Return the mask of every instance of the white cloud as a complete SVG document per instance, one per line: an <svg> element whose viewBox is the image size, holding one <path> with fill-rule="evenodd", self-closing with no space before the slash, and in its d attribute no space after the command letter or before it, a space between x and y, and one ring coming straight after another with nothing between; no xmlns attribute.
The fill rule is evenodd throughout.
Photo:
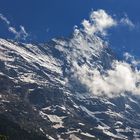
<svg viewBox="0 0 140 140"><path fill-rule="evenodd" d="M136 94L140 94L140 71L136 69L138 68L137 67L140 63L140 62L136 60L133 56L128 53L124 53L125 60L123 61L114 60L113 62L108 59L112 59L110 57L106 60L102 59L103 60L100 60L101 55L105 48L105 46L108 46L108 42L103 40L103 38L99 37L97 33L101 33L102 35L106 35L106 33L107 29L113 26L119 25L123 24L120 22L122 22L130 26L134 25L130 22L130 21L128 17L124 19L119 20L115 20L103 10L99 10L97 11L93 11L90 16L90 20L85 20L82 22L84 29L78 29L77 25L74 29L74 36L71 41L72 50L71 54L68 55L69 60L71 63L71 72L72 74L70 78L71 78L68 82L71 84L71 81L76 80L72 83L76 83L80 86L86 87L87 91L88 93L88 91L94 95L100 96L105 95L110 97L115 96L117 96L123 93L127 93L128 92ZM98 61L108 61L104 63L109 63L110 65L110 69L106 70L102 67L102 64L98 63ZM83 31L87 33L83 35ZM108 55L109 56L110 55L106 53L106 55Z"/></svg>
<svg viewBox="0 0 140 140"><path fill-rule="evenodd" d="M20 31L23 35L24 33L24 36L28 36L28 35L27 31L26 31L24 26L20 25Z"/></svg>
<svg viewBox="0 0 140 140"><path fill-rule="evenodd" d="M14 35L18 34L18 33L15 28L10 26L8 29L11 33L16 34Z"/></svg>
<svg viewBox="0 0 140 140"><path fill-rule="evenodd" d="M83 20L82 24L84 27L85 32L89 34L93 34L99 32L103 35L106 35L106 30L111 27L117 25L117 21L113 19L110 15L107 14L104 10L100 9L101 10L91 12L90 17L90 19L88 20Z"/></svg>
<svg viewBox="0 0 140 140"><path fill-rule="evenodd" d="M131 28L134 28L135 26L133 22L129 19L127 15L124 16L126 17L123 17L120 21L120 23Z"/></svg>
<svg viewBox="0 0 140 140"><path fill-rule="evenodd" d="M112 64L112 68L113 69L107 70L105 74L101 74L99 70L90 68L86 65L84 65L81 67L78 66L76 69L75 73L75 77L84 85L85 85L88 90L93 94L99 96L105 95L110 97L119 95L122 93L129 92L135 94L140 94L140 84L139 86L140 78L140 72L137 70L135 69L134 71L131 67L131 65L125 62L114 61Z"/></svg>
<svg viewBox="0 0 140 140"><path fill-rule="evenodd" d="M5 22L8 26L8 31L15 35L15 39L20 39L25 40L29 35L25 29L25 27L21 25L20 26L19 28L21 29L18 31L17 30L15 27L11 26L11 24L9 20L2 14L0 14L0 19Z"/></svg>
<svg viewBox="0 0 140 140"><path fill-rule="evenodd" d="M108 29L114 26L119 25L123 25L127 26L132 29L135 27L134 23L130 20L126 14L125 15L124 17L119 20L116 20L112 18L113 17L104 11L105 10L99 9L101 10L93 11L91 12L89 20L84 19L82 23L85 32L90 35L97 33L101 33L102 35L106 35L107 33L107 29Z"/></svg>
<svg viewBox="0 0 140 140"><path fill-rule="evenodd" d="M10 24L10 22L4 15L0 13L0 19L3 21L8 25Z"/></svg>
<svg viewBox="0 0 140 140"><path fill-rule="evenodd" d="M16 40L20 39L25 40L29 35L25 29L24 26L21 25L20 28L20 30L18 31L13 27L10 26L8 29L9 31L15 35L15 39L18 39Z"/></svg>
<svg viewBox="0 0 140 140"><path fill-rule="evenodd" d="M29 35L25 29L25 27L21 25L20 26L20 31L18 33L17 38L22 38L24 41Z"/></svg>
<svg viewBox="0 0 140 140"><path fill-rule="evenodd" d="M140 64L140 60L136 60L134 56L127 52L125 54L124 52L124 57L126 61L130 62L134 67L136 67Z"/></svg>

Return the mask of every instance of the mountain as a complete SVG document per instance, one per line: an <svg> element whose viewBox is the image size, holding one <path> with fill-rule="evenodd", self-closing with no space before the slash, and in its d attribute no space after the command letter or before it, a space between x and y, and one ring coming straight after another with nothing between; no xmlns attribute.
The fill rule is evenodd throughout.
<svg viewBox="0 0 140 140"><path fill-rule="evenodd" d="M95 35L87 35L85 32L75 29L73 36L67 39L63 38L53 39L49 42L45 44L36 44L38 45L15 42L11 40L0 39L0 119L1 124L0 129L0 134L8 136L10 140L20 139L24 139L29 140L34 139L67 140L111 140L140 139L140 99L137 95L126 92L123 94L119 94L111 97L101 93L98 96L98 90L91 90L91 81L95 71L106 76L106 72L112 69L112 62L117 61L117 57L102 38Z"/></svg>

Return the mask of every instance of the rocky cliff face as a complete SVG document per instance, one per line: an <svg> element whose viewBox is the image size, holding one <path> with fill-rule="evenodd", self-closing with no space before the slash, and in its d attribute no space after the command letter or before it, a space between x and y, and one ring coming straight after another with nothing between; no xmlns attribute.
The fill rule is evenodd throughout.
<svg viewBox="0 0 140 140"><path fill-rule="evenodd" d="M0 112L1 116L5 116L6 120L4 121L11 123L11 125L17 125L18 129L14 129L17 133L20 129L25 132L21 133L21 137L27 136L27 139L34 139L31 135L35 135L36 138L41 139L67 139L76 140L80 139L85 140L90 140L98 139L105 140L114 139L118 140L129 139L140 139L140 106L138 97L128 92L110 97L103 93L98 95L97 90L90 90L90 82L93 77L95 70L105 75L108 70L112 69L112 64L116 57L111 50L108 48L106 43L102 39L95 35L90 36L80 30L76 29L73 36L69 39L52 39L49 43L36 45L20 43L8 40L0 39ZM10 137L8 123L5 130L1 132ZM3 125L0 129L2 130Z"/></svg>

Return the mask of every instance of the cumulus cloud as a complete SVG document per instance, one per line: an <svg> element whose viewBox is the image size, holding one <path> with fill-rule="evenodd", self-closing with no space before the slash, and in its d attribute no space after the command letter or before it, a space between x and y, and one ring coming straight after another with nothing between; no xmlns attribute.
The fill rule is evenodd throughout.
<svg viewBox="0 0 140 140"><path fill-rule="evenodd" d="M71 69L72 77L71 75L72 80L72 82L74 78L76 84L76 81L79 86L82 86L89 92L95 95L100 96L105 95L110 97L115 96L117 96L123 93L128 93L140 94L140 71L136 68L138 67L136 66L140 64L140 62L136 60L133 56L128 53L124 54L125 59L122 61L117 60L113 59L111 62L110 59L112 59L107 52L103 54L107 56L105 60L104 58L100 59L100 58L102 54L105 50L105 45L106 47L109 43L102 38L98 36L99 35L95 33L101 33L102 35L106 35L107 29L112 27L113 26L120 25L120 22L124 24L127 24L128 28L130 26L135 26L130 21L128 17L120 20L115 20L103 10L99 10L97 11L93 11L90 16L90 20L84 20L82 23L84 28L79 30L77 26L76 25L74 32L74 38L72 38L71 43L72 41L73 52L67 57L71 57ZM106 65L110 64L108 68L109 69L104 69L104 67L100 62L102 61ZM83 35L83 31L87 33Z"/></svg>
<svg viewBox="0 0 140 140"><path fill-rule="evenodd" d="M106 30L111 27L117 25L117 21L113 19L110 15L107 14L104 10L100 9L101 10L91 12L90 17L90 19L88 20L83 20L82 24L84 27L85 32L89 34L93 34L99 32L103 35L106 35Z"/></svg>
<svg viewBox="0 0 140 140"><path fill-rule="evenodd" d="M83 27L84 27L84 31L88 34L91 35L96 33L100 33L102 35L106 35L107 33L107 29L108 29L114 26L119 25L117 26L122 25L127 26L132 29L136 27L135 26L134 23L130 20L126 14L125 15L124 17L119 20L117 20L113 19L111 15L108 14L105 10L101 9L100 10L94 11L91 12L89 20L84 19L82 23Z"/></svg>
<svg viewBox="0 0 140 140"><path fill-rule="evenodd" d="M92 94L100 96L105 95L111 97L120 95L120 94L128 92L136 94L140 94L140 84L139 86L140 78L140 72L136 69L132 69L130 64L129 64L125 62L120 62L116 60L112 63L112 67L109 71L108 69L103 75L97 68L93 69L89 68L87 65L83 65L82 67L77 66L75 73L76 78L84 85L86 86L86 87Z"/></svg>

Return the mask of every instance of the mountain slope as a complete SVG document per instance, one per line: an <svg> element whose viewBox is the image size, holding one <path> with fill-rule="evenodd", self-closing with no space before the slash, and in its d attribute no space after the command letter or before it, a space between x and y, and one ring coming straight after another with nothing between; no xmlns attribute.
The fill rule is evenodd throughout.
<svg viewBox="0 0 140 140"><path fill-rule="evenodd" d="M68 39L52 39L49 43L37 45L25 44L3 39L0 39L0 114L5 116L13 122L11 123L16 123L19 127L29 133L29 132L38 133L38 135L46 136L46 139L70 139L74 140L81 139L85 140L86 139L92 140L97 139L105 140L114 139L119 140L140 138L139 128L140 130L140 109L139 98L135 95L131 94L130 92L111 97L110 97L105 94L92 93L92 91L89 87L93 84L87 81L91 81L95 72L99 72L104 75L109 74L105 72L112 69L113 60L118 61L112 51L107 47L107 43L96 35L88 35L84 32L76 29L73 36Z"/></svg>

